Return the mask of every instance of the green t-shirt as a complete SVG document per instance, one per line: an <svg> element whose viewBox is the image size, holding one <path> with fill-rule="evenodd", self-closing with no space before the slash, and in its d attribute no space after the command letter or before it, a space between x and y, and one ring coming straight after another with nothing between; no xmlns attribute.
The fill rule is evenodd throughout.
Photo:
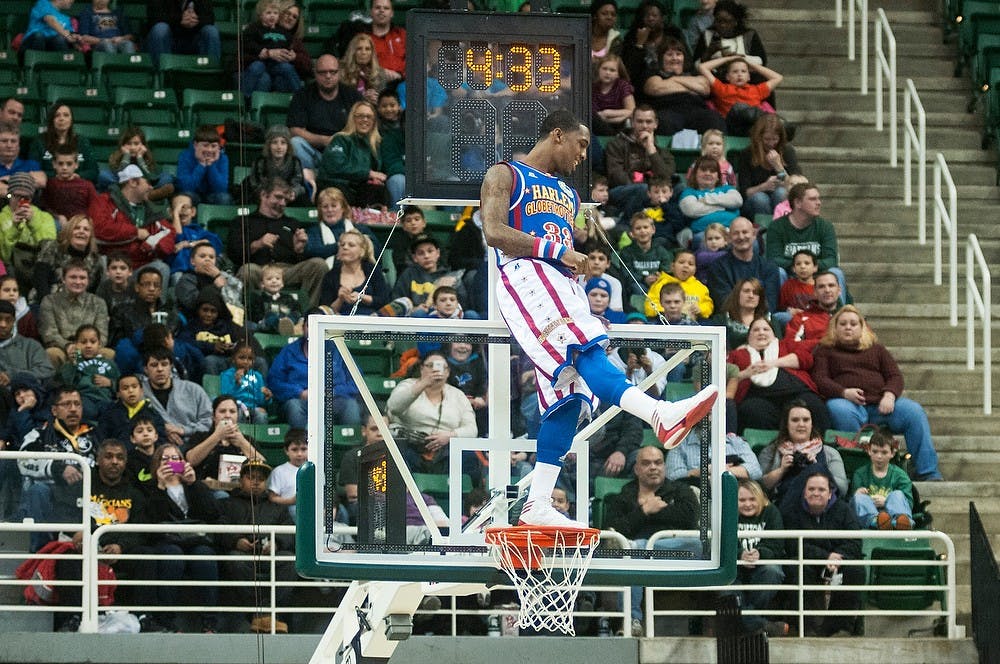
<svg viewBox="0 0 1000 664"><path fill-rule="evenodd" d="M867 488L869 496L873 497L877 495L886 496L892 491L899 490L904 494L912 509L913 504L912 485L910 478L904 470L898 466L890 464L885 477L880 478L875 476L870 463L855 471L851 484L852 493L863 487Z"/></svg>

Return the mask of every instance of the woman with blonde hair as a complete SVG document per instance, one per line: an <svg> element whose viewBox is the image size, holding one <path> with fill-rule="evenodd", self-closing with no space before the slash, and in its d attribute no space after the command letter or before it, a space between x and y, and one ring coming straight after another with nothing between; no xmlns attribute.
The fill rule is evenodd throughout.
<svg viewBox="0 0 1000 664"><path fill-rule="evenodd" d="M737 569L737 582L742 585L777 585L783 583L784 575L781 565L763 563L770 559L781 559L784 555L785 540L773 538L747 538L740 538L740 563ZM784 529L781 514L777 507L770 502L759 483L747 478L740 478L738 482L738 527L741 532L754 532ZM751 616L743 614L742 621L747 632L763 629L771 636L784 636L790 630L785 622L772 622L765 616ZM742 599L741 604L744 609L767 609L777 590L735 591Z"/></svg>
<svg viewBox="0 0 1000 664"><path fill-rule="evenodd" d="M45 240L41 242L32 277L35 294L32 300L39 301L54 290L62 281L63 268L69 260L78 259L84 262L89 276L90 291L94 292L103 278L105 270L105 258L99 253L91 219L87 215L79 214L71 217L63 226L55 240Z"/></svg>
<svg viewBox="0 0 1000 664"><path fill-rule="evenodd" d="M359 230L352 228L341 233L337 245L336 260L322 281L319 302L329 305L335 314L371 315L390 300L390 289L380 268L376 263L372 241Z"/></svg>
<svg viewBox="0 0 1000 664"><path fill-rule="evenodd" d="M387 174L382 170L380 150L381 138L377 124L377 113L375 105L365 99L355 103L351 108L344 129L333 136L331 141L323 153L317 175L317 186L321 189L331 186L336 187L344 193L351 204L357 207L379 206L385 209L389 202L386 186Z"/></svg>
<svg viewBox="0 0 1000 664"><path fill-rule="evenodd" d="M344 232L354 230L364 234L373 247L380 247L378 241L367 226L357 224L354 219L354 213L344 193L336 187L328 187L317 194L316 206L320 223L310 225L306 228L307 240L305 256L323 258L331 268L338 251L337 243Z"/></svg>
<svg viewBox="0 0 1000 664"><path fill-rule="evenodd" d="M907 449L913 457L917 480L938 481L942 479L926 413L920 404L903 396L903 377L894 358L885 346L880 344L858 309L848 304L833 315L824 336L815 350L812 375L821 396L825 397L834 428L839 430L856 431L864 424L871 423L888 427L892 432L904 434Z"/></svg>
<svg viewBox="0 0 1000 664"><path fill-rule="evenodd" d="M388 81L388 77L384 69L380 66L373 41L370 35L366 33L359 33L351 39L344 53L341 64L341 79L344 84L355 88L369 102L377 104L379 94L385 87Z"/></svg>
<svg viewBox="0 0 1000 664"><path fill-rule="evenodd" d="M789 144L785 127L778 115L766 114L755 120L750 132L750 145L738 154L734 162L737 179L744 201L743 214L752 220L756 214L772 214L775 206L787 198L787 177L791 174L801 174L794 147Z"/></svg>

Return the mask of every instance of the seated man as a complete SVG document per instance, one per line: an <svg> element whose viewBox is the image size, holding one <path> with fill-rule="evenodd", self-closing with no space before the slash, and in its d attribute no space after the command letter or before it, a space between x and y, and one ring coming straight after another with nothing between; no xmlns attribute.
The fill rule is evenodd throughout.
<svg viewBox="0 0 1000 664"><path fill-rule="evenodd" d="M90 279L86 265L80 259L70 259L63 268L63 288L45 296L40 303L39 329L43 344L51 364L57 369L65 362L74 361L78 350L75 340L77 329L84 324L94 325L99 333L99 342L107 342L109 318L106 305L103 299L87 291ZM107 359L114 359L114 351L105 347L99 352Z"/></svg>
<svg viewBox="0 0 1000 664"><path fill-rule="evenodd" d="M15 308L10 302L0 301L0 388L7 388L16 374L23 373L29 374L39 381L45 381L54 375L54 369L39 341L16 334L15 317Z"/></svg>
<svg viewBox="0 0 1000 664"><path fill-rule="evenodd" d="M694 486L698 486L701 473L701 447L700 438L697 432L693 432L685 438L681 444L668 452L666 464L666 475L669 480L686 480ZM756 481L762 477L762 471L756 455L747 441L734 433L726 433L725 469L739 479L747 478Z"/></svg>
<svg viewBox="0 0 1000 664"><path fill-rule="evenodd" d="M20 146L19 127L10 123L10 119L0 116L0 198L5 197L9 190L10 177L18 173L25 173L31 177L36 188L43 188L47 182L47 178L37 161L19 158ZM20 112L23 116L24 107L17 99L9 98L3 105L1 113L5 115L16 106L20 106Z"/></svg>
<svg viewBox="0 0 1000 664"><path fill-rule="evenodd" d="M697 528L698 501L691 487L666 479L664 451L660 446L646 446L639 449L634 468L636 479L623 487L621 493L606 497L604 528L616 530L632 541L632 548L645 548L649 537L660 530L692 530ZM656 540L654 547L658 549L686 551L697 557L701 552L701 543L697 537L671 537ZM642 608L643 586L633 586L631 599L632 635L642 635Z"/></svg>
<svg viewBox="0 0 1000 664"><path fill-rule="evenodd" d="M143 386L145 398L154 411L163 418L169 441L181 448L193 433L210 431L213 425L211 401L204 389L196 383L174 377L173 372L173 354L165 348L157 348L147 352L144 358L144 365L146 377Z"/></svg>
<svg viewBox="0 0 1000 664"><path fill-rule="evenodd" d="M214 24L215 18L212 0L193 0L182 2L167 0L159 0L147 4L147 24L152 26L147 38L147 48L152 58L154 67L158 67L160 55L166 53L197 54L208 56L218 63L221 58L221 40L219 30Z"/></svg>
<svg viewBox="0 0 1000 664"><path fill-rule="evenodd" d="M812 472L806 479L801 501L787 501L781 517L787 530L859 530L860 526L849 503L836 495L832 478L821 470ZM803 540L802 557L806 559L821 559L827 561L825 565L810 565L802 568L804 584L821 585L826 579L831 587L838 585L862 585L864 581L864 567L839 564L844 560L857 560L861 558L860 540L840 538L810 538ZM810 631L820 636L852 636L856 616L846 615L806 616L807 635ZM860 609L860 594L856 591L834 591L830 592L829 609L851 612ZM822 591L806 592L806 609L818 609L823 607L826 593ZM788 557L797 559L800 555L795 540L788 540Z"/></svg>

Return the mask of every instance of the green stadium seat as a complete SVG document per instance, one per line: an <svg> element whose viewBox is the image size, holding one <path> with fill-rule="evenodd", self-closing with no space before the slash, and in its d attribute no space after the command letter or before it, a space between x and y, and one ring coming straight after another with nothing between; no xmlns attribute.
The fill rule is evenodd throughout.
<svg viewBox="0 0 1000 664"><path fill-rule="evenodd" d="M876 588L881 585L898 586L915 586L942 585L943 567L936 565L879 565L866 568L868 574L866 600L881 610L919 611L927 608L939 601L942 609L946 608L946 599L943 592L930 590L904 590L880 591ZM895 539L865 539L863 549L864 557L871 561L900 560L919 560L938 561L938 554L926 539L903 540Z"/></svg>
<svg viewBox="0 0 1000 664"><path fill-rule="evenodd" d="M92 82L95 87L103 88L112 94L114 89L120 87L129 87L145 89L151 89L154 83L153 66L149 55L145 53L125 54L94 52L92 56Z"/></svg>
<svg viewBox="0 0 1000 664"><path fill-rule="evenodd" d="M318 223L318 212L316 208L312 207L287 207L285 211L286 215L306 225Z"/></svg>
<svg viewBox="0 0 1000 664"><path fill-rule="evenodd" d="M285 346L297 339L297 337L288 337L276 334L269 334L257 332L253 335L263 349L270 365L274 359Z"/></svg>
<svg viewBox="0 0 1000 664"><path fill-rule="evenodd" d="M668 382L664 388L663 398L670 401L675 401L693 396L696 391L693 384L689 382Z"/></svg>
<svg viewBox="0 0 1000 664"><path fill-rule="evenodd" d="M191 140L191 132L186 129L178 129L171 127L144 127L147 142L158 164L176 164L180 153L187 149Z"/></svg>
<svg viewBox="0 0 1000 664"><path fill-rule="evenodd" d="M247 206L202 204L197 207L197 220L204 227L220 236L224 244L228 237L228 233L234 219L238 216L250 214L251 208Z"/></svg>
<svg viewBox="0 0 1000 664"><path fill-rule="evenodd" d="M257 424L241 423L239 426L244 435L252 437L254 442L262 446L272 446L276 445L283 446L284 437L291 427L287 424Z"/></svg>
<svg viewBox="0 0 1000 664"><path fill-rule="evenodd" d="M202 387L211 399L214 399L221 394L221 379L219 375L209 374L203 374L202 383Z"/></svg>
<svg viewBox="0 0 1000 664"><path fill-rule="evenodd" d="M251 98L251 113L254 120L266 128L276 124L285 124L287 113L293 93L275 92L264 92L256 91Z"/></svg>
<svg viewBox="0 0 1000 664"><path fill-rule="evenodd" d="M178 103L176 93L171 89L160 89L115 87L113 96L116 122L122 125L128 124L150 128L154 126L179 127Z"/></svg>
<svg viewBox="0 0 1000 664"><path fill-rule="evenodd" d="M366 385L374 398L378 400L384 400L388 398L392 391L396 386L398 382L396 379L385 376L366 375L364 377Z"/></svg>
<svg viewBox="0 0 1000 664"><path fill-rule="evenodd" d="M725 150L728 155L732 151L741 151L750 146L750 137L732 136L726 135L724 141Z"/></svg>
<svg viewBox="0 0 1000 664"><path fill-rule="evenodd" d="M50 85L46 87L46 104L50 107L57 102L67 104L70 108L73 114L74 125L78 123L98 123L107 124L111 121L112 109L111 99L105 91L97 87Z"/></svg>
<svg viewBox="0 0 1000 664"><path fill-rule="evenodd" d="M414 481L420 491L430 495L436 499L440 507L447 512L447 503L450 488L449 477L447 474L423 473L412 473ZM462 491L463 495L471 491L472 487L471 477L466 474L462 474Z"/></svg>
<svg viewBox="0 0 1000 664"><path fill-rule="evenodd" d="M748 428L743 430L742 437L750 444L755 454L775 440L779 432L777 430Z"/></svg>
<svg viewBox="0 0 1000 664"><path fill-rule="evenodd" d="M87 80L88 72L83 54L76 51L62 52L29 50L25 52L23 68L24 76L23 83L29 87L36 87L43 82L47 86L55 84L78 85L84 85Z"/></svg>
<svg viewBox="0 0 1000 664"><path fill-rule="evenodd" d="M16 87L20 84L21 78L21 68L17 60L17 55L15 51L11 50L0 50L0 86L7 87Z"/></svg>
<svg viewBox="0 0 1000 664"><path fill-rule="evenodd" d="M74 129L77 134L88 139L94 151L94 157L100 163L106 163L111 154L118 148L120 137L120 131L118 127L110 127L102 123L86 123L74 121Z"/></svg>
<svg viewBox="0 0 1000 664"><path fill-rule="evenodd" d="M603 526L605 511L605 500L607 496L619 494L624 486L633 479L632 477L618 478L597 476L593 478L593 484L594 486L591 507L591 526L597 528L602 528Z"/></svg>
<svg viewBox="0 0 1000 664"><path fill-rule="evenodd" d="M195 55L164 54L160 57L157 87L164 88L172 88L180 95L183 91L193 89L215 91L227 87L226 78L220 64L209 56Z"/></svg>
<svg viewBox="0 0 1000 664"><path fill-rule="evenodd" d="M204 124L217 125L223 124L228 119L239 119L242 114L243 99L240 91L230 90L223 91L215 90L204 90L184 89L182 99L185 120L189 127L196 127Z"/></svg>

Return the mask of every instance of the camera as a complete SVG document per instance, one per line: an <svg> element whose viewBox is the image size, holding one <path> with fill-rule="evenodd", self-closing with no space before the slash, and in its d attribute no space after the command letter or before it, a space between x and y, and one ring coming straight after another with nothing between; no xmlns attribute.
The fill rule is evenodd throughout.
<svg viewBox="0 0 1000 664"><path fill-rule="evenodd" d="M440 359L431 361L431 367L433 371L439 372L443 372L446 368L447 365L445 361Z"/></svg>
<svg viewBox="0 0 1000 664"><path fill-rule="evenodd" d="M810 462L808 456L804 453L800 451L795 451L792 456L792 461L794 466L801 467L807 466Z"/></svg>
<svg viewBox="0 0 1000 664"><path fill-rule="evenodd" d="M231 426L232 422L230 419L225 419L221 421L221 425L225 427Z"/></svg>

